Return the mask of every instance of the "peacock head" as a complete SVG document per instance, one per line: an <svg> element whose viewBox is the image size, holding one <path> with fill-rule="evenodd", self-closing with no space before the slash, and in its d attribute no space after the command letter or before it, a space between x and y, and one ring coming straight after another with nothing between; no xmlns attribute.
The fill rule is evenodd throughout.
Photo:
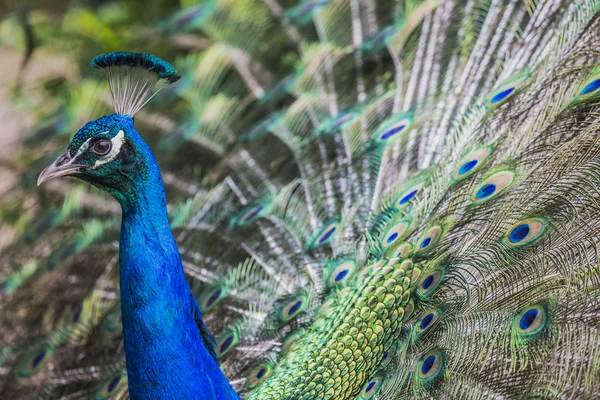
<svg viewBox="0 0 600 400"><path fill-rule="evenodd" d="M38 185L54 178L65 176L72 176L88 182L117 196L124 195L135 187L135 183L143 176L148 167L148 159L151 155L150 150L133 127L133 118L128 115L113 114L87 123L75 134L66 151L56 159L53 163L43 170L38 179Z"/></svg>
<svg viewBox="0 0 600 400"><path fill-rule="evenodd" d="M38 179L38 185L53 178L64 176L73 176L84 180L112 194L120 200L132 196L140 183L150 176L160 176L153 156L148 147L133 127L133 115L164 86L176 82L180 77L169 63L153 55L141 53L117 52L96 56L92 62L92 67L105 71L113 98L116 113L87 123L74 136L65 153L61 155L41 173Z"/></svg>

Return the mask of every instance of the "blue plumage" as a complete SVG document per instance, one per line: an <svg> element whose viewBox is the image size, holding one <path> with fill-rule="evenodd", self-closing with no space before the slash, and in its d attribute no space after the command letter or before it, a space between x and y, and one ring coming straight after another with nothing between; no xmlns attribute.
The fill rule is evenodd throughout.
<svg viewBox="0 0 600 400"><path fill-rule="evenodd" d="M209 398L233 399L238 398L221 371L213 354L211 339L200 335L201 331L195 318L200 318L200 314L185 277L179 254L168 224L165 195L160 173L150 150L133 128L129 125L126 136L139 152L147 167L145 179L137 184L134 196L124 198L120 246L120 268L122 313L130 396L135 399L173 399L196 398L202 393Z"/></svg>

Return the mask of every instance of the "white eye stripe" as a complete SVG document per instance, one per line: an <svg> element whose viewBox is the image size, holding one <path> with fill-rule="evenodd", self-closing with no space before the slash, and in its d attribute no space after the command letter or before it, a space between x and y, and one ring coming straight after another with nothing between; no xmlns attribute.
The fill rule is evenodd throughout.
<svg viewBox="0 0 600 400"><path fill-rule="evenodd" d="M97 160L93 167L93 168L97 168L99 166L114 160L119 153L122 145L125 141L124 137L124 133L121 129L111 140L112 146L110 153L103 157Z"/></svg>

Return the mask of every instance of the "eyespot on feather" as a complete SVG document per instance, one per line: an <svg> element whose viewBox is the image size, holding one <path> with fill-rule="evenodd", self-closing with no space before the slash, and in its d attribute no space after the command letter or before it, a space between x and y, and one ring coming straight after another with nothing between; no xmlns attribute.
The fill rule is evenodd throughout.
<svg viewBox="0 0 600 400"><path fill-rule="evenodd" d="M95 400L105 400L110 398L118 392L120 388L124 386L127 382L126 375L120 373L116 375L109 378L102 383L98 389L96 393Z"/></svg>
<svg viewBox="0 0 600 400"><path fill-rule="evenodd" d="M416 377L422 384L433 384L437 379L441 377L441 373L444 368L444 356L440 350L434 350L423 355L417 364Z"/></svg>
<svg viewBox="0 0 600 400"><path fill-rule="evenodd" d="M504 242L511 247L521 247L533 244L542 238L548 233L549 227L548 221L541 218L530 218L518 222L509 228L504 238Z"/></svg>
<svg viewBox="0 0 600 400"><path fill-rule="evenodd" d="M583 101L596 96L596 95L600 94L600 72L597 67L585 80L580 86L575 97L575 101Z"/></svg>
<svg viewBox="0 0 600 400"><path fill-rule="evenodd" d="M520 91L530 78L531 74L529 70L525 69L502 82L496 86L492 90L486 97L484 101L485 106L489 110L495 109L505 103Z"/></svg>
<svg viewBox="0 0 600 400"><path fill-rule="evenodd" d="M370 379L364 384L362 389L357 398L362 400L371 399L380 392L383 381L382 377L377 376Z"/></svg>
<svg viewBox="0 0 600 400"><path fill-rule="evenodd" d="M513 183L515 176L514 172L509 170L501 170L483 179L481 183L474 190L471 198L472 204L482 204L502 194L504 190L508 189Z"/></svg>
<svg viewBox="0 0 600 400"><path fill-rule="evenodd" d="M278 313L278 317L281 322L286 323L304 311L307 305L307 299L303 296L298 296L289 301L281 307Z"/></svg>
<svg viewBox="0 0 600 400"><path fill-rule="evenodd" d="M378 145L387 145L396 140L409 131L415 121L412 113L403 113L389 118L381 124L379 129L372 135L372 141Z"/></svg>
<svg viewBox="0 0 600 400"><path fill-rule="evenodd" d="M417 254L422 254L427 253L431 251L435 248L442 238L444 233L444 228L440 225L435 225L426 230L420 237L417 242L417 246L415 252Z"/></svg>
<svg viewBox="0 0 600 400"><path fill-rule="evenodd" d="M327 281L326 281L329 287L333 287L348 281L352 276L354 272L355 268L355 262L351 260L347 260L340 263L333 264L329 269L329 275Z"/></svg>
<svg viewBox="0 0 600 400"><path fill-rule="evenodd" d="M215 352L218 358L222 358L224 356L234 348L239 342L239 338L237 332L233 330L223 335L216 341Z"/></svg>
<svg viewBox="0 0 600 400"><path fill-rule="evenodd" d="M486 163L493 152L493 147L489 146L485 146L471 151L461 158L461 159L454 170L452 177L454 182L458 182L470 176L480 169Z"/></svg>
<svg viewBox="0 0 600 400"><path fill-rule="evenodd" d="M16 370L18 375L24 378L31 377L39 373L48 363L52 358L55 349L47 343L42 344L37 346L32 350L29 351L21 357L17 364Z"/></svg>
<svg viewBox="0 0 600 400"><path fill-rule="evenodd" d="M326 245L330 243L333 238L337 233L340 227L339 222L334 222L327 225L320 230L318 232L312 242L310 248L318 248Z"/></svg>
<svg viewBox="0 0 600 400"><path fill-rule="evenodd" d="M541 305L534 305L524 309L516 315L513 322L513 326L516 332L523 337L529 338L540 333L546 327L548 319L547 311L545 307Z"/></svg>
<svg viewBox="0 0 600 400"><path fill-rule="evenodd" d="M211 310L215 306L224 298L227 296L227 291L225 287L218 286L220 287L213 287L208 289L201 294L198 299L198 304L200 308L201 312L206 312Z"/></svg>
<svg viewBox="0 0 600 400"><path fill-rule="evenodd" d="M252 369L248 375L246 381L246 387L249 389L254 389L267 379L271 375L273 368L269 363L262 363Z"/></svg>
<svg viewBox="0 0 600 400"><path fill-rule="evenodd" d="M419 284L417 288L417 293L424 297L430 297L438 289L442 282L445 275L445 270L441 268L437 268L430 272L426 272L422 274L422 279Z"/></svg>

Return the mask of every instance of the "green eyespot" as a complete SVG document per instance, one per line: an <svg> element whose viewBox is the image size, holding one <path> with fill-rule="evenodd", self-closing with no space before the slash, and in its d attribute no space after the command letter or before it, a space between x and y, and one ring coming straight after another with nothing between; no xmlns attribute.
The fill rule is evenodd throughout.
<svg viewBox="0 0 600 400"><path fill-rule="evenodd" d="M438 268L428 272L422 274L422 278L419 283L417 287L417 293L423 297L428 298L434 293L435 293L442 283L445 275L445 270L441 268Z"/></svg>
<svg viewBox="0 0 600 400"><path fill-rule="evenodd" d="M505 190L510 187L513 183L515 176L514 172L509 170L500 170L485 178L482 181L473 192L471 199L473 204L481 204L500 195Z"/></svg>
<svg viewBox="0 0 600 400"><path fill-rule="evenodd" d="M217 339L215 348L215 352L218 358L222 358L224 356L234 348L239 342L239 337L237 332L233 329L228 332L224 334Z"/></svg>
<svg viewBox="0 0 600 400"><path fill-rule="evenodd" d="M471 151L461 158L461 159L454 170L452 177L455 182L458 182L472 175L482 167L489 159L493 152L493 146L485 146Z"/></svg>
<svg viewBox="0 0 600 400"><path fill-rule="evenodd" d="M414 117L412 113L405 113L393 116L384 121L374 134L373 133L372 139L374 143L386 145L396 140L408 132L414 124Z"/></svg>
<svg viewBox="0 0 600 400"><path fill-rule="evenodd" d="M443 237L444 232L444 228L440 225L435 225L426 230L420 237L417 242L415 253L418 254L424 254L428 253L434 249Z"/></svg>
<svg viewBox="0 0 600 400"><path fill-rule="evenodd" d="M431 384L442 376L442 372L445 366L444 354L440 350L435 350L429 352L422 356L420 360L417 364L416 377L420 382L422 384Z"/></svg>
<svg viewBox="0 0 600 400"><path fill-rule="evenodd" d="M404 208L412 201L417 198L418 195L429 179L429 175L425 174L425 176L421 178L407 187L402 190L398 196L394 204L394 207L399 210Z"/></svg>
<svg viewBox="0 0 600 400"><path fill-rule="evenodd" d="M546 220L539 218L530 218L518 222L509 228L504 238L504 242L511 247L521 247L532 244L536 242L547 234L550 226Z"/></svg>
<svg viewBox="0 0 600 400"><path fill-rule="evenodd" d="M524 309L515 316L513 322L513 326L517 333L526 338L539 334L547 325L548 318L546 309L541 305L534 305Z"/></svg>
<svg viewBox="0 0 600 400"><path fill-rule="evenodd" d="M254 389L267 379L272 373L273 369L272 365L270 363L264 362L253 368L247 377L246 382L246 387L249 389Z"/></svg>
<svg viewBox="0 0 600 400"><path fill-rule="evenodd" d="M326 225L318 231L311 243L311 248L317 248L325 246L329 244L338 232L340 228L339 222L333 222Z"/></svg>
<svg viewBox="0 0 600 400"><path fill-rule="evenodd" d="M383 377L377 376L370 379L364 384L362 389L357 398L362 400L371 399L380 392L383 381Z"/></svg>
<svg viewBox="0 0 600 400"><path fill-rule="evenodd" d="M401 243L411 231L411 219L406 218L391 226L381 237L381 245L386 249L393 245L397 243Z"/></svg>
<svg viewBox="0 0 600 400"><path fill-rule="evenodd" d="M391 246L386 253L387 258L398 258L404 260L410 258L414 253L414 245L409 242L403 242L395 246Z"/></svg>
<svg viewBox="0 0 600 400"><path fill-rule="evenodd" d="M348 281L352 276L354 272L356 264L351 260L347 260L340 263L333 264L332 266L328 268L330 272L326 282L330 288L341 284Z"/></svg>
<svg viewBox="0 0 600 400"><path fill-rule="evenodd" d="M105 400L110 398L118 392L120 388L124 386L127 381L125 373L120 373L116 375L109 378L103 382L96 393L95 400Z"/></svg>
<svg viewBox="0 0 600 400"><path fill-rule="evenodd" d="M226 297L227 293L227 288L219 286L210 288L202 293L198 299L198 303L201 311L204 312L210 311L213 307L217 305L222 299Z"/></svg>
<svg viewBox="0 0 600 400"><path fill-rule="evenodd" d="M530 70L523 70L504 81L495 87L487 96L484 101L485 106L489 109L493 109L500 106L505 103L519 91L528 81L531 75Z"/></svg>
<svg viewBox="0 0 600 400"><path fill-rule="evenodd" d="M298 296L287 302L283 305L278 313L278 317L281 322L286 323L304 311L307 306L307 300L305 296Z"/></svg>
<svg viewBox="0 0 600 400"><path fill-rule="evenodd" d="M54 350L48 343L43 343L27 353L19 360L17 367L17 372L20 377L30 377L35 375L43 369L52 358Z"/></svg>
<svg viewBox="0 0 600 400"><path fill-rule="evenodd" d="M592 73L580 86L577 92L576 96L576 100L586 100L599 94L600 92L600 72L597 67Z"/></svg>

